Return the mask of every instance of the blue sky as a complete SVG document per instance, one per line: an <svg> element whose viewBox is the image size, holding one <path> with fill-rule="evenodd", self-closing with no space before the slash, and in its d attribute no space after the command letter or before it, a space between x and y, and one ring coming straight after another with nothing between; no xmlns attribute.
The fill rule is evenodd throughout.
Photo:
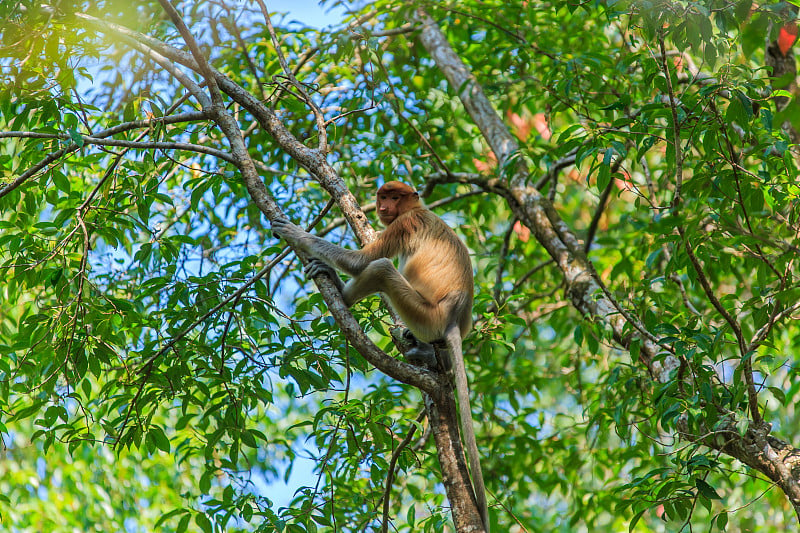
<svg viewBox="0 0 800 533"><path fill-rule="evenodd" d="M290 19L295 19L315 28L322 28L341 21L343 11L340 6L331 10L330 5L321 6L318 0L267 0L266 3L268 9L272 12L288 12Z"/></svg>

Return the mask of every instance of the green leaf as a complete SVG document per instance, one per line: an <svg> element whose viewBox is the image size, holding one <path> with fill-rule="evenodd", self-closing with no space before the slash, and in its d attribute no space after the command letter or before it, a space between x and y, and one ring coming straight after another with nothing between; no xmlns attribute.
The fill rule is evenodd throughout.
<svg viewBox="0 0 800 533"><path fill-rule="evenodd" d="M154 525L154 529L158 529L161 525L171 518L180 514L186 513L188 511L185 509L175 509L164 514L156 521Z"/></svg>
<svg viewBox="0 0 800 533"><path fill-rule="evenodd" d="M728 521L728 516L727 512L723 511L717 515L716 520L716 525L719 530L723 531L726 529Z"/></svg>
<svg viewBox="0 0 800 533"><path fill-rule="evenodd" d="M583 333L582 325L578 325L574 328L573 333L573 337L574 341L577 346L582 346L584 337Z"/></svg>
<svg viewBox="0 0 800 533"><path fill-rule="evenodd" d="M416 509L414 505L410 505L406 514L406 518L407 522L412 529L415 527L416 520L416 516L415 511Z"/></svg>
<svg viewBox="0 0 800 533"><path fill-rule="evenodd" d="M748 16L750 16L751 9L753 4L753 0L740 0L736 2L734 8L734 12L736 20L740 23L745 21Z"/></svg>
<svg viewBox="0 0 800 533"><path fill-rule="evenodd" d="M69 128L68 133L73 142L80 148L83 148L85 144L85 141L82 135L78 132L76 128Z"/></svg>
<svg viewBox="0 0 800 533"><path fill-rule="evenodd" d="M70 193L70 183L67 177L61 172L57 170L52 170L51 174L53 182L57 189L66 193Z"/></svg>
<svg viewBox="0 0 800 533"><path fill-rule="evenodd" d="M249 523L252 519L253 515L253 511L252 506L246 502L242 504L241 511L241 515L244 520Z"/></svg>
<svg viewBox="0 0 800 533"><path fill-rule="evenodd" d="M782 389L775 387L768 387L769 390L782 405L786 405L786 397L785 393Z"/></svg>
<svg viewBox="0 0 800 533"><path fill-rule="evenodd" d="M176 530L177 533L182 533L186 531L187 531L188 525L189 522L191 518L191 514L188 513L183 516L179 522L177 527Z"/></svg>
<svg viewBox="0 0 800 533"><path fill-rule="evenodd" d="M148 439L152 439L152 441L157 448L167 453L171 452L170 451L170 443L168 438L164 432L160 427L156 426L151 426L148 432Z"/></svg>
<svg viewBox="0 0 800 533"><path fill-rule="evenodd" d="M694 481L696 487L701 495L709 499L720 500L721 498L713 487L712 487L705 481L699 478L695 478Z"/></svg>
<svg viewBox="0 0 800 533"><path fill-rule="evenodd" d="M210 533L214 530L211 522L205 513L199 512L195 514L195 522L200 528L204 533Z"/></svg>
<svg viewBox="0 0 800 533"><path fill-rule="evenodd" d="M631 520L628 528L629 532L633 532L634 529L636 525L639 521L644 513L647 509L643 509L635 514Z"/></svg>

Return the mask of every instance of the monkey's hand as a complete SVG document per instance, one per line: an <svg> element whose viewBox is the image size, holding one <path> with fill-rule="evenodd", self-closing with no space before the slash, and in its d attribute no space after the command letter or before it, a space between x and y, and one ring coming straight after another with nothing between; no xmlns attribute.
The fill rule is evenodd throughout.
<svg viewBox="0 0 800 533"><path fill-rule="evenodd" d="M336 285L341 293L344 288L344 283L334 269L324 262L313 257L308 263L305 268L306 275L311 278L313 278L320 274L327 275Z"/></svg>
<svg viewBox="0 0 800 533"><path fill-rule="evenodd" d="M305 251L308 251L309 247L308 238L311 236L300 227L294 224L287 219L283 218L272 221L272 229L275 235L283 239L292 245Z"/></svg>

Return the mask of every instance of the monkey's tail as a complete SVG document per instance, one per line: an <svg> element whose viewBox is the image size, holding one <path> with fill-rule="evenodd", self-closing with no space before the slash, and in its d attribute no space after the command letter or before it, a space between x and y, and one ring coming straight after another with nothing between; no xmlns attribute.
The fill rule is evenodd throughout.
<svg viewBox="0 0 800 533"><path fill-rule="evenodd" d="M478 448L476 441L470 404L468 383L462 349L462 341L459 328L455 325L448 328L445 337L450 353L454 374L460 419L461 432L469 463L473 490L486 533L489 533L488 507Z"/></svg>

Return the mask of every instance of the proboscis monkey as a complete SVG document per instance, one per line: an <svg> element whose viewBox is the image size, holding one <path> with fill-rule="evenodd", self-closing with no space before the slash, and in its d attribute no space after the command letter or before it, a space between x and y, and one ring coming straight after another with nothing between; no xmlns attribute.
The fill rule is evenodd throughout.
<svg viewBox="0 0 800 533"><path fill-rule="evenodd" d="M273 231L318 261L312 259L307 270L312 276L326 270L340 289L345 303L350 306L367 296L379 292L385 294L410 331L417 340L427 343L442 341L446 343L450 357L442 361L446 371L453 370L457 392L462 433L470 465L474 493L487 533L489 529L487 501L472 420L467 379L462 351L462 340L472 327L473 273L467 248L450 227L421 204L418 193L404 183L390 180L377 191L377 209L380 220L386 228L377 239L360 250L347 250L308 233L284 219L272 223ZM345 285L331 267L348 274L351 278ZM399 271L391 262L394 257L399 259Z"/></svg>

